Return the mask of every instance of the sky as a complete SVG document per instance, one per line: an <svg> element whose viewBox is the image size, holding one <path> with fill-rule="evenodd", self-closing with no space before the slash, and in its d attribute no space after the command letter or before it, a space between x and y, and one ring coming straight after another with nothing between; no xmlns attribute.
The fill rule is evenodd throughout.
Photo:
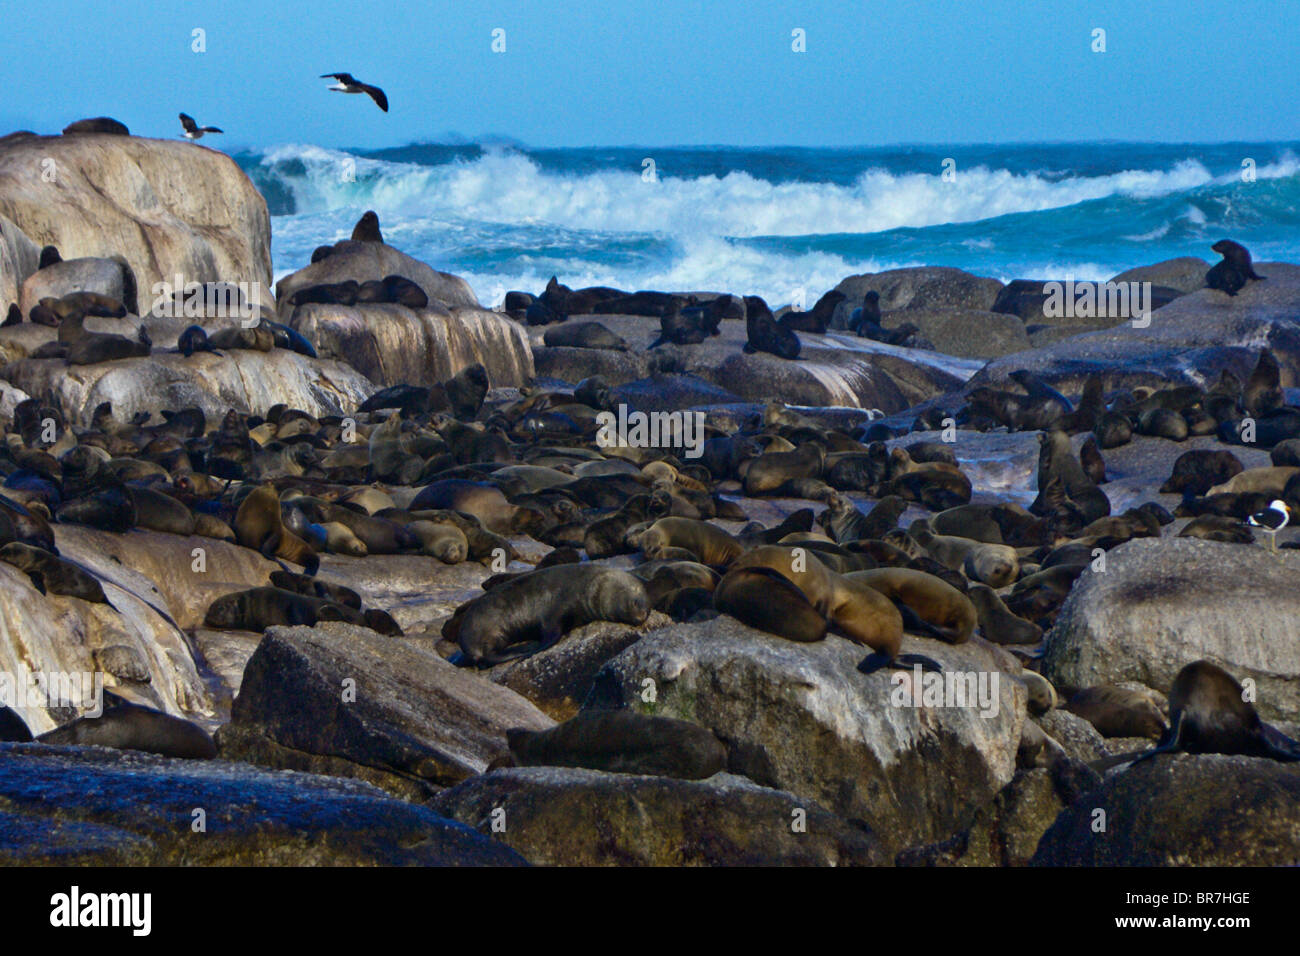
<svg viewBox="0 0 1300 956"><path fill-rule="evenodd" d="M376 0L337 2L326 0L123 0L117 3L0 0L0 134L21 128L53 133L76 118L109 114L140 136L178 136L178 111L227 131L216 144L226 150L291 143L370 149L420 142L502 135L535 146L641 145L834 146L927 143L1130 141L1205 142L1300 139L1300 5L1293 0L1162 0L1082 2L1039 0L637 0ZM387 91L391 112L382 113L367 97L330 93L319 73L346 71ZM1105 29L1105 52L1093 52L1095 29ZM505 52L492 51L494 30L504 30ZM793 51L795 29L804 31L806 52ZM194 30L202 30L205 52L194 52Z"/></svg>

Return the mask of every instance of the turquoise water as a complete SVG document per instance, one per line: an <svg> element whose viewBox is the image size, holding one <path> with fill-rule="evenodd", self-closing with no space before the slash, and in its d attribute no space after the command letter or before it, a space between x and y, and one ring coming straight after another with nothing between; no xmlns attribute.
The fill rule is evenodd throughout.
<svg viewBox="0 0 1300 956"><path fill-rule="evenodd" d="M913 265L949 265L1007 280L1018 277L1104 279L1130 267L1188 254L1216 261L1208 246L1227 236L1247 244L1257 259L1300 261L1300 143L1196 144L1100 143L837 149L629 148L531 149L515 145L415 145L367 153L288 144L236 157L267 198L273 217L273 260L277 277L307 263L315 246L344 238L365 209L377 210L387 242L435 266L467 277L484 303L496 303L507 288L539 291L553 273L572 286L609 285L630 289L720 290L760 294L773 303L787 302L801 288L812 299L849 274ZM1255 181L1242 176L1249 159Z"/></svg>

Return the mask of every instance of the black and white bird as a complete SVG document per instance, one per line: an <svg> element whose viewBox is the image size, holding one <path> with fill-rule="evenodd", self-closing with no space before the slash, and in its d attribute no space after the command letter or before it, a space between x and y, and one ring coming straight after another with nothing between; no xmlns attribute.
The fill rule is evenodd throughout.
<svg viewBox="0 0 1300 956"><path fill-rule="evenodd" d="M384 112L388 112L388 100L383 90L377 87L365 84L358 81L349 73L322 74L321 78L331 78L338 81L336 85L329 87L330 90L353 94L362 93L368 94Z"/></svg>
<svg viewBox="0 0 1300 956"><path fill-rule="evenodd" d="M184 131L182 135L191 140L198 140L206 133L223 133L222 129L215 127L199 127L194 119L186 113L180 113L179 118Z"/></svg>
<svg viewBox="0 0 1300 956"><path fill-rule="evenodd" d="M1269 535L1270 545L1270 550L1276 551L1276 534L1289 524L1290 511L1289 506L1282 500L1278 499L1271 502L1268 508L1249 516L1248 521L1250 525L1257 527Z"/></svg>

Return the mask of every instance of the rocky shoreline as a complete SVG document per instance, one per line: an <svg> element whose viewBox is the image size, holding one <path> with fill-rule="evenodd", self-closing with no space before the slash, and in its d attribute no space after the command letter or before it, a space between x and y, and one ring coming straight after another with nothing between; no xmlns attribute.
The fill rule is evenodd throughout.
<svg viewBox="0 0 1300 956"><path fill-rule="evenodd" d="M94 675L108 694L102 717L62 700L6 696L0 715L0 861L19 864L896 865L1300 864L1300 769L1281 744L1262 756L1184 734L1207 716L1175 690L1187 665L1208 659L1247 689L1247 715L1292 738L1300 726L1299 537L1290 523L1275 536L1256 521L1275 502L1300 509L1300 264L1254 263L1262 279L1206 288L1211 262L1190 257L1134 268L1103 284L1080 284L1063 310L1045 280L1003 281L933 266L849 277L799 311L728 292L567 289L509 293L501 310L483 308L466 282L385 244L372 217L271 288L270 220L262 197L229 157L192 144L79 132L0 138L0 414L7 442L0 455L0 674ZM1149 308L1119 315L1077 306L1133 282ZM630 413L675 415L655 442L627 429ZM1176 752L1132 763L1161 740ZM964 676L975 698L951 699Z"/></svg>

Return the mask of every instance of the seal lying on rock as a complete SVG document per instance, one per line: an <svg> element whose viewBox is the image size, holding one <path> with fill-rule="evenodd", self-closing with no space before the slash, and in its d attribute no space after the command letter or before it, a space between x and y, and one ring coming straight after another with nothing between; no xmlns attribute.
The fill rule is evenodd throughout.
<svg viewBox="0 0 1300 956"><path fill-rule="evenodd" d="M610 772L664 776L682 779L703 779L726 769L727 750L710 730L689 722L671 718L643 715L630 710L592 710L581 712L563 723L544 731L513 729L507 731L508 744L515 764L521 766L553 766L576 767Z"/></svg>
<svg viewBox="0 0 1300 956"><path fill-rule="evenodd" d="M100 746L151 753L167 757L190 759L214 759L218 750L211 736L196 724L154 709L121 701L106 705L100 717L82 717L38 737L37 742L55 746Z"/></svg>
<svg viewBox="0 0 1300 956"><path fill-rule="evenodd" d="M651 612L650 600L641 581L626 572L589 564L565 564L538 570L502 584L459 608L442 628L442 636L461 645L464 663L484 667L537 652L556 643L566 632L594 621L609 621L636 626L644 622Z"/></svg>

